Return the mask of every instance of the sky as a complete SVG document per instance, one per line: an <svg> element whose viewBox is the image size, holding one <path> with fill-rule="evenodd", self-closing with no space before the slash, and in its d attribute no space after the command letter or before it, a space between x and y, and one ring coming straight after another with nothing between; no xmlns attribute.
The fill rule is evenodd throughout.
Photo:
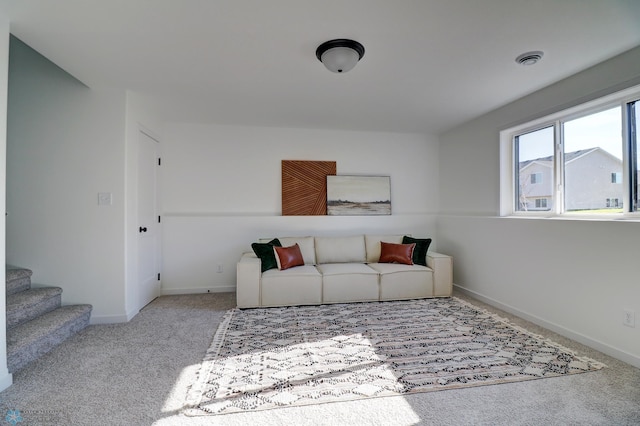
<svg viewBox="0 0 640 426"><path fill-rule="evenodd" d="M386 201L390 201L390 178L385 176L377 176L373 177L369 176L328 176L327 185L327 200L347 200L353 202L363 202ZM335 184L339 181L338 185Z"/></svg>
<svg viewBox="0 0 640 426"><path fill-rule="evenodd" d="M620 106L614 108L569 121L564 123L565 147L564 152L571 152L598 146L622 160L622 112ZM519 137L519 162L553 155L553 127L548 127Z"/></svg>

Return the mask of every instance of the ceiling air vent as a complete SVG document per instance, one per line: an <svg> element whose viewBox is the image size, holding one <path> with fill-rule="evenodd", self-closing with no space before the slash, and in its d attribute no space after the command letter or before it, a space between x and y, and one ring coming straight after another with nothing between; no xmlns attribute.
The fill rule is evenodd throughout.
<svg viewBox="0 0 640 426"><path fill-rule="evenodd" d="M541 51L534 51L530 52L527 52L520 55L515 60L517 64L528 66L536 64L543 57L544 53Z"/></svg>

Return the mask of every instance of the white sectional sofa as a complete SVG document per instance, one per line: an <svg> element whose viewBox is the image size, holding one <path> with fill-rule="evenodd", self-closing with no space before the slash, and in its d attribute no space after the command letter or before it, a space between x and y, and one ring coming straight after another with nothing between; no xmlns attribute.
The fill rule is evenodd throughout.
<svg viewBox="0 0 640 426"><path fill-rule="evenodd" d="M284 270L270 269L262 272L261 261L253 252L244 253L237 265L237 307L242 308L265 307L372 301L381 301L452 296L452 257L429 251L426 256L426 266L415 264L380 263L381 242L401 244L404 235L357 235L344 237L295 237L279 238L281 245L287 247L298 244L305 264Z"/></svg>

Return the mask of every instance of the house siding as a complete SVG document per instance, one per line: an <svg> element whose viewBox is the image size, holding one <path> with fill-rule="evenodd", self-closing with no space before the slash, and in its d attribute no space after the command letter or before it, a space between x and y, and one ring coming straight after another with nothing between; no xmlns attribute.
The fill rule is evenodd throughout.
<svg viewBox="0 0 640 426"><path fill-rule="evenodd" d="M607 206L606 199L618 199L622 208L623 190L623 184L611 183L611 173L622 173L622 161L601 150L597 150L565 164L565 211L604 209L612 206Z"/></svg>
<svg viewBox="0 0 640 426"><path fill-rule="evenodd" d="M599 148L594 148L585 152L580 151L565 154L566 158L572 158L566 161L564 179L565 191L565 211L574 211L604 209L609 208L622 208L623 192L623 184L612 182L612 173L622 173L622 161L616 157ZM546 158L527 161L520 169L519 176L519 210L525 211L546 210L553 210L552 201L554 184L553 171L553 162ZM535 200L546 200L546 206L537 204ZM531 177L537 175L535 182Z"/></svg>
<svg viewBox="0 0 640 426"><path fill-rule="evenodd" d="M536 210L548 210L552 208L553 168L553 163L549 161L533 161L521 169L519 175L519 186L520 190L519 197L519 209L527 211ZM547 207L536 207L536 200L547 200ZM533 174L539 176L534 183L532 179Z"/></svg>

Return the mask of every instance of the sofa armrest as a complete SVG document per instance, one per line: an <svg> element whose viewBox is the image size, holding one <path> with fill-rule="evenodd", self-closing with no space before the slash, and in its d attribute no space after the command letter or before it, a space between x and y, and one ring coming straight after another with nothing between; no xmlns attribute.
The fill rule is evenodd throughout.
<svg viewBox="0 0 640 426"><path fill-rule="evenodd" d="M256 307L260 306L260 294L261 272L261 260L253 253L244 253L237 265L237 286L236 291L237 307L242 308Z"/></svg>
<svg viewBox="0 0 640 426"><path fill-rule="evenodd" d="M434 270L434 297L450 297L452 294L453 285L452 278L453 272L452 257L450 256L434 252L427 252L427 266Z"/></svg>

